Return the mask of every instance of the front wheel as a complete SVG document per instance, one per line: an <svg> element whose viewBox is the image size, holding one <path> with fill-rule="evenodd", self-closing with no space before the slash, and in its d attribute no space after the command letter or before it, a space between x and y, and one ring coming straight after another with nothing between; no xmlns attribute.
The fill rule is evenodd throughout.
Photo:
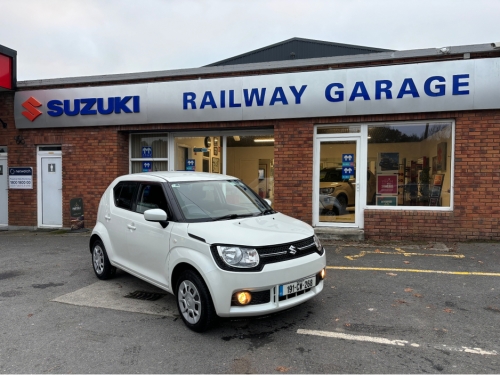
<svg viewBox="0 0 500 375"><path fill-rule="evenodd" d="M344 195L340 195L336 197L338 201L343 208L347 208L348 202L347 197Z"/></svg>
<svg viewBox="0 0 500 375"><path fill-rule="evenodd" d="M101 240L98 240L93 243L92 250L92 262L94 271L97 277L102 280L110 279L116 273L116 268L110 264L105 248Z"/></svg>
<svg viewBox="0 0 500 375"><path fill-rule="evenodd" d="M181 275L177 284L177 304L179 313L187 327L196 332L203 332L210 328L216 320L216 314L210 294L207 287L204 282L198 274L191 270L186 270Z"/></svg>

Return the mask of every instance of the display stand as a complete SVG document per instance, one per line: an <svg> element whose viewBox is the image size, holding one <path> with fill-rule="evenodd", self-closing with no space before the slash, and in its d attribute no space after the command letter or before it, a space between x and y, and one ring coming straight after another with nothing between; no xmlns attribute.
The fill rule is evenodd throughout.
<svg viewBox="0 0 500 375"><path fill-rule="evenodd" d="M442 187L444 179L444 174L436 174L434 177L433 181L433 185L430 194L429 206L440 206L440 202Z"/></svg>

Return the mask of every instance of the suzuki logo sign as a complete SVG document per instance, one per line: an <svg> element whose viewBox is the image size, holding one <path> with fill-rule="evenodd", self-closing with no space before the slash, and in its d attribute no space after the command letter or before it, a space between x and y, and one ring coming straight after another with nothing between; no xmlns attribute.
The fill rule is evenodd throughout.
<svg viewBox="0 0 500 375"><path fill-rule="evenodd" d="M22 112L22 115L32 122L39 116L43 113L36 108L36 107L40 107L42 104L37 100L33 97L31 97L22 104L22 106L27 110Z"/></svg>

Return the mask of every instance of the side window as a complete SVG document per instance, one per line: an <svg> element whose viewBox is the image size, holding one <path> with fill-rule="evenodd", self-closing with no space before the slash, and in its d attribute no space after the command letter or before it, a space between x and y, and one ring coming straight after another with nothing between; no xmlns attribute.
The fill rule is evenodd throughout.
<svg viewBox="0 0 500 375"><path fill-rule="evenodd" d="M121 208L128 210L132 210L132 206L134 195L136 189L137 183L128 183L120 183L113 189L114 199L115 206Z"/></svg>
<svg viewBox="0 0 500 375"><path fill-rule="evenodd" d="M161 185L153 184L141 184L139 189L139 193L136 208L136 212L143 213L147 210L157 208L161 209L168 213L168 207L166 199Z"/></svg>

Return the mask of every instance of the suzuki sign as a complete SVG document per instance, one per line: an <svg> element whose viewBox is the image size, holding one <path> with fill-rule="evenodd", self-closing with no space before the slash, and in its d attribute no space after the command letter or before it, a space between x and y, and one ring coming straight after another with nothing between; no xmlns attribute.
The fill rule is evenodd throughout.
<svg viewBox="0 0 500 375"><path fill-rule="evenodd" d="M194 122L257 120L378 114L435 112L459 110L500 109L500 58L463 60L337 70L169 82L66 89L17 92L15 98L16 128L34 128Z"/></svg>

